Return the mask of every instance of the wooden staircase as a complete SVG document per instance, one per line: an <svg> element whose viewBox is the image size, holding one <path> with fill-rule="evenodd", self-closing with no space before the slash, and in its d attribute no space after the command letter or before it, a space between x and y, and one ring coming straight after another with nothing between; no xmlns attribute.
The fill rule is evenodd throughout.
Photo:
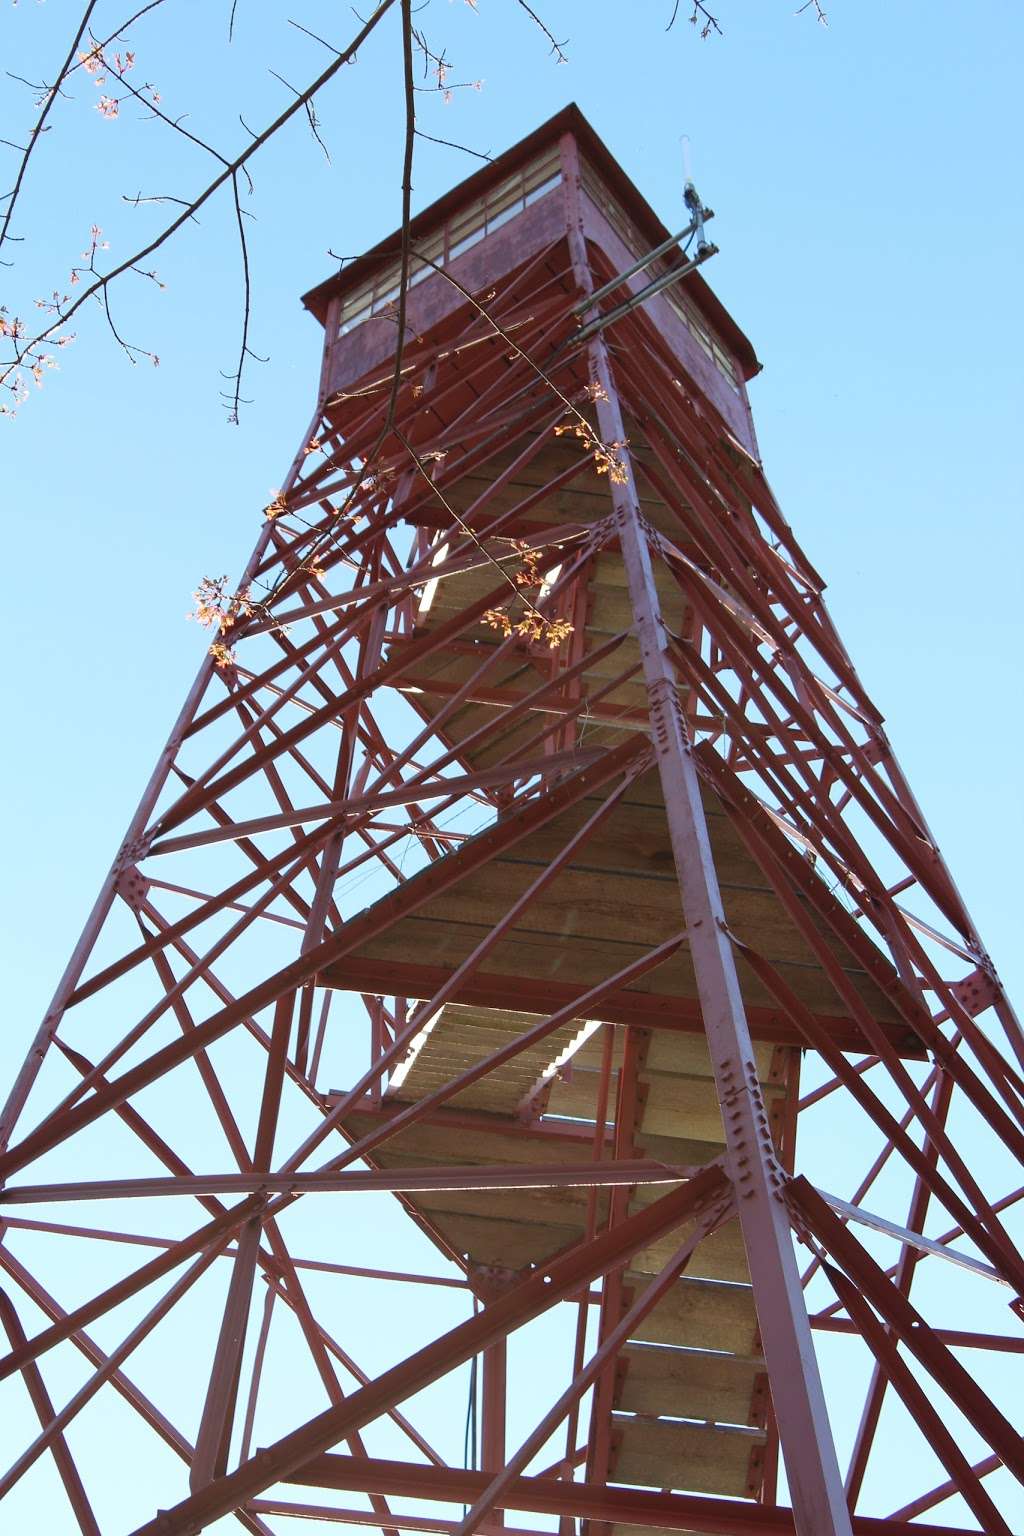
<svg viewBox="0 0 1024 1536"><path fill-rule="evenodd" d="M686 942L668 959L604 1000L595 1018L578 1017L396 1133L372 1154L382 1168L642 1157L681 1173L725 1155L725 1135ZM653 766L635 776L614 809L505 934L399 1064L382 1098L349 1113L344 1129L357 1139L401 1109L436 1093L557 1008L681 931L683 920L659 777ZM701 1243L684 1274L637 1328L595 1401L586 1477L659 1489L756 1498L774 1465L769 1398L750 1278L738 1222L734 1217ZM615 745L649 729L623 561L613 544L592 561L584 604L577 602L572 654L584 664L577 679L478 744L475 734L565 667L542 646L523 642L444 722L444 733L464 772L486 769L507 756L537 756L536 732L583 694L600 699L549 744L558 751ZM427 999L499 922L599 807L608 789L595 791L359 944L321 978L336 988ZM407 1198L407 1205L442 1248L474 1270L520 1271L551 1257L663 1191L664 1185L627 1190L434 1191ZM704 788L704 806L728 922L763 954L844 1049L865 1049L864 1038L712 789ZM788 1126L798 1087L800 1043L760 980L740 957L738 964L762 1089L781 1158L791 1157ZM499 635L482 624L400 675L396 687L430 719L496 649ZM608 515L607 486L589 466L487 545L498 561L509 558L509 541L557 526L577 535ZM851 937L849 948L828 934L829 949L900 1051L918 1053L891 999L900 983L882 958L870 973L857 959L855 921L840 910ZM440 581L418 612L415 636L431 633L495 586L495 568L485 563ZM604 1287L602 1323L612 1327L679 1245L681 1233L672 1233ZM509 510L571 464L572 447L556 439L489 506L489 517ZM446 493L462 509L511 461L511 450ZM679 587L662 566L657 586L668 626L684 633L687 619ZM653 528L673 533L665 507L642 486L644 512ZM588 665L587 658L625 631L617 651ZM431 508L420 502L411 521L429 528ZM470 843L444 855L455 869Z"/></svg>

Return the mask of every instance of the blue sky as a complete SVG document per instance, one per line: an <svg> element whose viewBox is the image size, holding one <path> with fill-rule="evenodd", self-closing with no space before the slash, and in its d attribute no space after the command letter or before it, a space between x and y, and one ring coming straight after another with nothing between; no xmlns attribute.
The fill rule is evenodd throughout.
<svg viewBox="0 0 1024 1536"><path fill-rule="evenodd" d="M542 10L570 57L559 67L528 20L509 2L433 3L418 20L454 60L454 78L483 85L421 100L425 131L497 153L574 98L669 227L682 224L680 135L690 135L694 179L717 215L713 234L722 251L704 273L753 341L765 366L750 392L767 473L802 544L827 580L832 611L1004 980L1023 995L1017 875L1024 853L1021 801L1020 266L1024 213L1016 164L1022 11L1009 0L974 9L950 0L832 0L827 31L789 2L721 0L723 35L703 42L682 14L666 36L670 4L550 3ZM298 122L255 163L250 234L256 297L252 346L271 360L250 373L241 426L227 426L217 393L237 351L239 262L226 202L154 260L165 290L140 279L119 292L116 313L127 337L161 356L160 367L128 365L94 314L15 422L0 421L7 522L7 749L3 756L6 862L3 933L6 1012L0 1067L5 1079L18 1064L201 655L203 640L183 618L200 577L239 570L313 410L321 334L297 297L332 269L327 249L356 254L397 225L401 139L397 30L389 20L319 107L332 164ZM137 245L159 212L125 206L121 194L187 194L206 178L204 159L157 125L100 118L92 85L79 74L72 99L61 103L25 191L15 268L0 271L0 301L15 310L61 284L98 223L115 259ZM167 110L228 147L245 141L236 112L256 127L288 99L266 62L297 83L323 65L324 52L262 6L239 4L236 43L223 49L226 9L184 0L135 28L136 76L156 83ZM74 6L54 0L4 10L0 38L4 66L37 80L60 52ZM420 141L414 171L416 207L427 204L475 166L468 155ZM0 83L1 136L21 139L32 103L23 86ZM294 12L314 30L341 41L336 8L314 3Z"/></svg>
<svg viewBox="0 0 1024 1536"><path fill-rule="evenodd" d="M691 136L694 178L717 215L710 281L752 339L766 367L750 391L767 471L795 529L829 584L830 606L1006 980L1021 972L1013 908L1022 832L1019 794L1020 488L1019 484L1021 183L1011 168L1021 11L998 0L979 19L959 3L834 3L827 31L786 4L722 4L724 35L702 42L684 16L666 36L667 5L551 4L546 12L571 61L557 67L527 19L507 5L481 0L479 8L436 2L420 18L432 41L446 43L458 79L483 80L482 89L422 99L425 130L497 153L570 99L576 99L669 226L680 218L680 134ZM226 426L217 393L238 349L238 259L225 203L154 260L165 291L140 280L120 291L115 312L127 336L161 355L160 369L126 363L94 314L15 422L0 422L8 516L8 713L19 747L5 756L11 938L30 1018L75 934L200 653L200 637L182 620L199 577L238 569L312 411L321 334L297 297L332 268L325 251L358 252L397 224L400 151L394 28L385 27L320 107L332 165L297 122L257 163L250 245L257 293L252 345L271 361L252 370L241 427ZM101 120L83 76L42 148L24 200L16 268L0 275L0 290L12 309L59 284L97 222L119 257L157 215L125 207L121 193L182 192L200 185L204 160L155 124ZM234 146L241 130L217 95L222 81L253 126L270 118L286 97L265 61L293 80L308 77L326 55L314 43L243 4L231 53L213 9L185 3L135 28L136 74L157 83L167 109ZM29 79L41 76L63 40L69 7L22 5L3 15L0 48ZM421 141L414 172L416 205L424 205L474 167L468 156ZM4 81L4 120L19 137L28 93ZM310 28L338 38L326 5L302 13ZM16 1055L30 1027L20 1010L4 1044Z"/></svg>

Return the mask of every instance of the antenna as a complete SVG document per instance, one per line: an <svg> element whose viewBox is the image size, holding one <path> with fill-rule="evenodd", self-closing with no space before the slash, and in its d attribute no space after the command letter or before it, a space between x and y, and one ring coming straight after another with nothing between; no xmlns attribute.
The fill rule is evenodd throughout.
<svg viewBox="0 0 1024 1536"><path fill-rule="evenodd" d="M691 141L688 133L680 136L683 172L683 201L692 216L692 222L696 237L696 248L698 257L712 254L715 248L709 245L705 240L704 229L705 220L711 216L710 210L705 210L692 178L692 164Z"/></svg>
<svg viewBox="0 0 1024 1536"><path fill-rule="evenodd" d="M686 192L693 187L692 172L691 140L688 134L683 134L680 138L682 157L684 192L684 201Z"/></svg>

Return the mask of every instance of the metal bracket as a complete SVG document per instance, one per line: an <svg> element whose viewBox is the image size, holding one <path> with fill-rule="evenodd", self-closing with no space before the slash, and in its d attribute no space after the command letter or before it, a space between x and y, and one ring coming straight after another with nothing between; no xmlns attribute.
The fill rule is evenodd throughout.
<svg viewBox="0 0 1024 1536"><path fill-rule="evenodd" d="M517 1270L495 1265L487 1265L470 1263L467 1270L467 1280L474 1295L484 1304L497 1300L530 1274L528 1270Z"/></svg>
<svg viewBox="0 0 1024 1536"><path fill-rule="evenodd" d="M958 1004L973 1018L990 1006L998 1002L1001 996L1001 990L998 983L992 974L985 970L978 968L958 981L950 983L950 988Z"/></svg>
<svg viewBox="0 0 1024 1536"><path fill-rule="evenodd" d="M121 871L117 878L116 885L117 893L134 912L139 910L147 898L150 885L150 881L138 869L136 865L132 864Z"/></svg>

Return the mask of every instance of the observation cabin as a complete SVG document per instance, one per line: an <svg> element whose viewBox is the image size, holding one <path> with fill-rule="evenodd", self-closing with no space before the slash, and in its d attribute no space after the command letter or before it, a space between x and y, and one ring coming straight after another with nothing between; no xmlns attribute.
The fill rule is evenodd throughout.
<svg viewBox="0 0 1024 1536"><path fill-rule="evenodd" d="M566 268L569 232L578 230L614 273L623 272L669 239L671 235L577 107L572 104L416 216L410 226L411 259L407 305L407 338L440 334L465 307L465 297L443 273L480 298L495 283L524 274L523 297L541 282L533 263L545 251L549 275ZM305 295L303 302L324 326L325 340L321 389L328 401L367 383L394 357L401 257L400 232L395 233ZM745 385L761 369L751 344L697 270L645 301L647 315L696 387L716 406L744 446L756 454L756 441ZM678 262L678 250L668 252L628 280L616 297L638 293Z"/></svg>

